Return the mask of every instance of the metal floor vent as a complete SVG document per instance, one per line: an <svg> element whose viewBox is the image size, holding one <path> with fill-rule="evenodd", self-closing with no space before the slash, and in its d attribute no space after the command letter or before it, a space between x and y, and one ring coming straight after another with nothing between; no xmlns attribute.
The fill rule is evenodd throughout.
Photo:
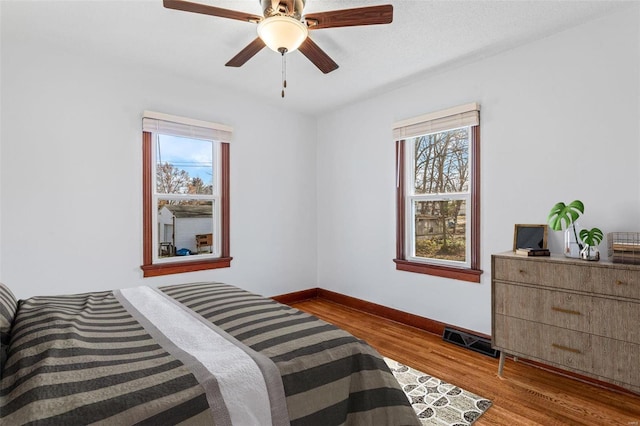
<svg viewBox="0 0 640 426"><path fill-rule="evenodd" d="M496 358L499 356L499 351L491 347L491 341L483 337L474 335L461 331L446 327L443 334L443 340L474 351Z"/></svg>

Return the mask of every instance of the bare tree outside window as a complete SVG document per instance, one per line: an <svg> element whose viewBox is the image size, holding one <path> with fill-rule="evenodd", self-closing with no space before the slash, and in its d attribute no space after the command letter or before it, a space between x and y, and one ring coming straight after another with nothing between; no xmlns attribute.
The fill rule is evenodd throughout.
<svg viewBox="0 0 640 426"><path fill-rule="evenodd" d="M165 162L157 165L156 168L156 190L158 193L169 194L187 194L190 181L189 174L184 170L179 169L169 162Z"/></svg>
<svg viewBox="0 0 640 426"><path fill-rule="evenodd" d="M172 164L165 162L156 166L156 191L160 194L186 194L191 195L200 194L209 195L213 194L213 188L212 184L207 184L199 177L191 177L187 171L177 168ZM176 200L166 200L170 204L176 204ZM181 201L180 204L188 204L193 202L187 202Z"/></svg>
<svg viewBox="0 0 640 426"><path fill-rule="evenodd" d="M193 177L190 181L188 187L188 194L212 194L213 189L211 184L206 184L201 178L197 177Z"/></svg>

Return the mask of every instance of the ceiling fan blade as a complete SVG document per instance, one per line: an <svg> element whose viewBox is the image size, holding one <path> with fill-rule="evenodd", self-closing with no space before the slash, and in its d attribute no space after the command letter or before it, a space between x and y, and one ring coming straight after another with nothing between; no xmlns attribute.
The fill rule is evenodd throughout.
<svg viewBox="0 0 640 426"><path fill-rule="evenodd" d="M338 68L338 65L316 44L308 37L306 39L298 49L301 53L305 56L318 68L324 73L326 74L333 71Z"/></svg>
<svg viewBox="0 0 640 426"><path fill-rule="evenodd" d="M165 8L173 9L219 17L257 23L263 20L262 16L226 9L216 7L182 0L163 0L163 4Z"/></svg>
<svg viewBox="0 0 640 426"><path fill-rule="evenodd" d="M265 43L259 37L254 40L247 46L243 49L235 56L224 65L234 67L239 67L243 65L256 54L265 47Z"/></svg>
<svg viewBox="0 0 640 426"><path fill-rule="evenodd" d="M389 5L384 5L358 8L312 13L304 17L310 30L339 27L384 24L388 24L392 22L393 18L393 7L390 3Z"/></svg>

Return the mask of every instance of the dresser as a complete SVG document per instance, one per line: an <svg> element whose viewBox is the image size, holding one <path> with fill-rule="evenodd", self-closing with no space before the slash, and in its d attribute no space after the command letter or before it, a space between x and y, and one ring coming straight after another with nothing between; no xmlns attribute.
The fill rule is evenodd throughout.
<svg viewBox="0 0 640 426"><path fill-rule="evenodd" d="M492 256L492 346L501 351L499 374L502 375L505 353L539 362L626 388L640 394L640 265L616 264L604 261L592 262L555 255L548 257L525 257L509 252Z"/></svg>

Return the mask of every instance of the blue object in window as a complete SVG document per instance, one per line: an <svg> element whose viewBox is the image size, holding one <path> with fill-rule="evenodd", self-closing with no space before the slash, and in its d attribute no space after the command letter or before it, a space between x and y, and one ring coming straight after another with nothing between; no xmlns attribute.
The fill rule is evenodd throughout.
<svg viewBox="0 0 640 426"><path fill-rule="evenodd" d="M190 255L192 254L190 250L186 248L182 248L176 251L176 253L177 256L185 256Z"/></svg>

